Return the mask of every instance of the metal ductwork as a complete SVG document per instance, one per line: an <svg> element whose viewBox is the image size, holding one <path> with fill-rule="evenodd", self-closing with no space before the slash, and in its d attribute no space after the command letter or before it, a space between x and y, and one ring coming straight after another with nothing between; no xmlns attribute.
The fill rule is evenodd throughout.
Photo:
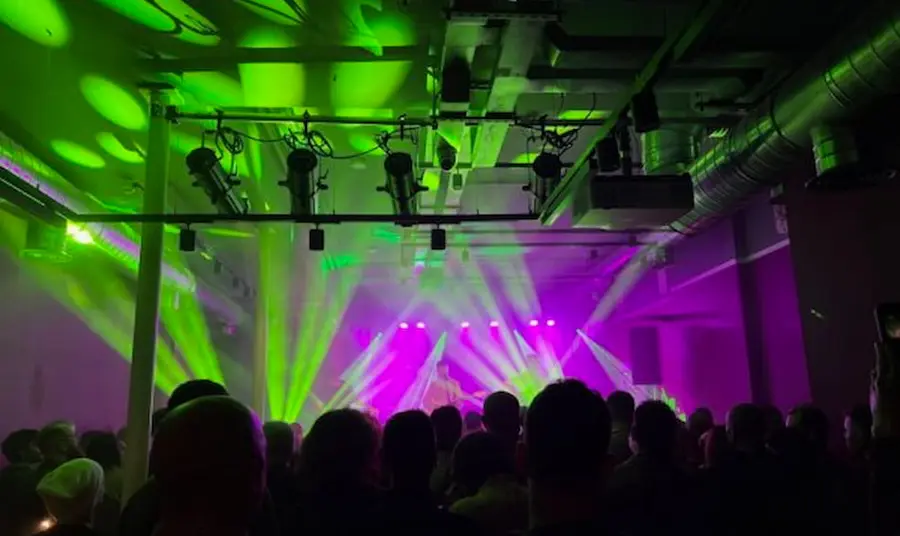
<svg viewBox="0 0 900 536"><path fill-rule="evenodd" d="M693 178L695 187L695 209L671 224L679 234L673 240L685 235L695 234L739 206L756 193L781 182L784 168L811 149L813 127L839 123L853 114L861 105L900 90L900 4L880 0L852 26L786 81L758 107L753 110L716 145L697 160L689 171Z"/></svg>
<svg viewBox="0 0 900 536"><path fill-rule="evenodd" d="M686 125L675 125L673 126L665 126L653 131L642 134L641 139L642 166L645 175L658 174L679 174L686 173L696 158L696 146L694 136L693 127Z"/></svg>

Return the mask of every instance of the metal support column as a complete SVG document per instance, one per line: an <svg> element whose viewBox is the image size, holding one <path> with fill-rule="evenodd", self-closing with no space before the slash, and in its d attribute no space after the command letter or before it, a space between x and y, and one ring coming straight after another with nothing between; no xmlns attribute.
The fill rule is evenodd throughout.
<svg viewBox="0 0 900 536"><path fill-rule="evenodd" d="M140 259L136 297L133 342L130 375L125 459L123 465L124 476L123 505L147 480L151 420L155 385L156 343L157 339L164 235L164 223L142 223ZM150 94L150 118L143 205L143 213L164 213L166 205L166 193L168 177L170 124L165 115L167 99L164 88L152 87Z"/></svg>
<svg viewBox="0 0 900 536"><path fill-rule="evenodd" d="M268 308L268 287L266 283L270 275L264 271L271 269L263 259L271 246L271 234L272 230L269 224L264 224L259 227L257 250L258 249L257 279L254 318L254 336L251 401L253 409L264 422L267 418L267 362L268 340L268 320L267 316Z"/></svg>

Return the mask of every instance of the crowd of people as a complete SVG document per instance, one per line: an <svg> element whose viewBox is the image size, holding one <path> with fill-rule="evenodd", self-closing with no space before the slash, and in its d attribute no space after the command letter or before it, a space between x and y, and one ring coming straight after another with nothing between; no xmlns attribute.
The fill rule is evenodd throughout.
<svg viewBox="0 0 900 536"><path fill-rule="evenodd" d="M730 411L724 423L716 423L710 410L699 408L683 423L665 403L649 400L637 405L629 393L618 391L604 397L578 380L563 380L547 385L524 411L514 394L498 391L487 396L481 413L462 414L455 406L399 412L382 425L364 412L347 408L322 413L305 435L296 425L279 422L264 423L220 385L206 380L189 381L175 389L165 409L154 413L149 479L133 496L123 497L121 471L123 441L111 432L85 432L79 436L72 423L54 422L39 430L18 430L3 440L2 451L9 464L0 471L0 536L286 536L362 534L457 535L649 535L664 530L697 535L823 534L894 535L900 530L900 429L899 378L883 369L874 374L872 404L855 407L845 415L843 448L828 448L833 425L822 411L811 405L796 407L783 416L777 408L741 403Z"/></svg>

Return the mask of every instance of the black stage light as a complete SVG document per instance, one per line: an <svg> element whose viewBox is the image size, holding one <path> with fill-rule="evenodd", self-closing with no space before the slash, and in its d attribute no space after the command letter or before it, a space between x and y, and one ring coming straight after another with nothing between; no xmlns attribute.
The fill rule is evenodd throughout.
<svg viewBox="0 0 900 536"><path fill-rule="evenodd" d="M437 153L440 167L442 171L449 172L456 166L457 158L457 152L455 148L446 141L443 137L439 137L437 144Z"/></svg>
<svg viewBox="0 0 900 536"><path fill-rule="evenodd" d="M603 173L612 173L618 171L621 167L621 160L617 141L615 136L611 134L599 141L595 148L595 153L599 171Z"/></svg>
<svg viewBox="0 0 900 536"><path fill-rule="evenodd" d="M316 192L327 187L316 177L315 172L319 160L314 152L304 148L300 148L292 151L288 156L286 161L288 173L286 180L278 184L287 187L291 195L291 214L298 216L310 216L316 213Z"/></svg>
<svg viewBox="0 0 900 536"><path fill-rule="evenodd" d="M194 252L196 249L196 231L186 227L179 232L179 250L185 252Z"/></svg>
<svg viewBox="0 0 900 536"><path fill-rule="evenodd" d="M247 202L237 195L233 187L238 183L222 167L215 152L208 148L202 147L191 151L186 158L186 163L190 174L194 180L194 186L198 186L203 189L210 201L221 214L232 215L238 215L246 213L248 209Z"/></svg>
<svg viewBox="0 0 900 536"><path fill-rule="evenodd" d="M418 214L418 208L416 200L416 194L429 189L420 184L414 176L413 159L409 153L391 153L385 158L384 167L386 174L386 181L384 186L378 187L378 191L385 192L391 197L394 214L400 216L413 216Z"/></svg>
<svg viewBox="0 0 900 536"><path fill-rule="evenodd" d="M324 251L325 247L325 234L323 229L315 228L309 230L308 239L308 245L310 251Z"/></svg>
<svg viewBox="0 0 900 536"><path fill-rule="evenodd" d="M654 131L660 128L661 122L655 95L650 87L640 93L634 96L631 103L631 115L634 129L636 133L644 133Z"/></svg>
<svg viewBox="0 0 900 536"><path fill-rule="evenodd" d="M442 251L446 250L447 243L446 240L446 232L444 229L436 228L431 231L430 242L431 250L438 251Z"/></svg>
<svg viewBox="0 0 900 536"><path fill-rule="evenodd" d="M532 164L532 169L535 175L523 189L532 193L534 199L533 212L540 212L549 197L559 184L561 182L563 166L559 156L555 153L541 152L535 159Z"/></svg>

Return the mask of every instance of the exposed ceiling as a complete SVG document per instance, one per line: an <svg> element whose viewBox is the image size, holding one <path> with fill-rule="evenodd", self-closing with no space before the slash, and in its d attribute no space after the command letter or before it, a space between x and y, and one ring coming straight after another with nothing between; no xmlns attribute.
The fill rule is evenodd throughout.
<svg viewBox="0 0 900 536"><path fill-rule="evenodd" d="M370 118L429 117L435 106L441 113L514 114L520 117L597 121L607 118L664 39L687 29L703 1L658 2L641 0L571 1L458 1L450 13L442 1L412 0L6 0L0 3L0 50L13 51L0 56L5 82L0 87L0 129L111 211L136 212L140 207L147 133L146 96L137 86L148 79L173 84L172 100L182 111L270 111L284 114ZM682 60L661 73L654 86L663 125L688 128L699 141L732 124L840 26L851 1L727 2ZM325 267L365 266L370 282L405 282L423 267L444 266L448 275L463 280L475 276L468 267L483 260L498 277L526 277L534 281L591 280L638 238L631 234L567 232L565 220L548 231L532 224L470 226L450 233L448 253L429 253L427 232L380 225L329 227ZM430 189L420 201L425 211L476 213L526 212L529 164L542 145L532 130L497 122L477 124L442 120L435 134L428 128L392 141L392 149L413 152ZM323 161L330 189L319 196L319 211L364 214L390 213L390 199L375 189L385 181L375 139L386 127L350 125L310 125L325 136L337 156L368 155ZM285 212L289 204L285 190L277 185L285 173L285 132L303 130L301 124L275 126L225 121L227 126L254 138L278 141L260 144L248 138L233 165L255 206ZM171 134L170 211L211 212L210 203L188 177L183 156L203 144L216 145L215 136L202 133L215 123L176 124ZM200 230L203 243L237 277L254 283L256 228L245 224ZM454 58L464 58L472 73L468 103L449 103L439 91L440 72ZM455 147L464 187L453 189L434 169L435 147L441 137ZM563 160L573 161L586 150L597 126L584 125ZM305 240L298 240L297 257L307 257Z"/></svg>

